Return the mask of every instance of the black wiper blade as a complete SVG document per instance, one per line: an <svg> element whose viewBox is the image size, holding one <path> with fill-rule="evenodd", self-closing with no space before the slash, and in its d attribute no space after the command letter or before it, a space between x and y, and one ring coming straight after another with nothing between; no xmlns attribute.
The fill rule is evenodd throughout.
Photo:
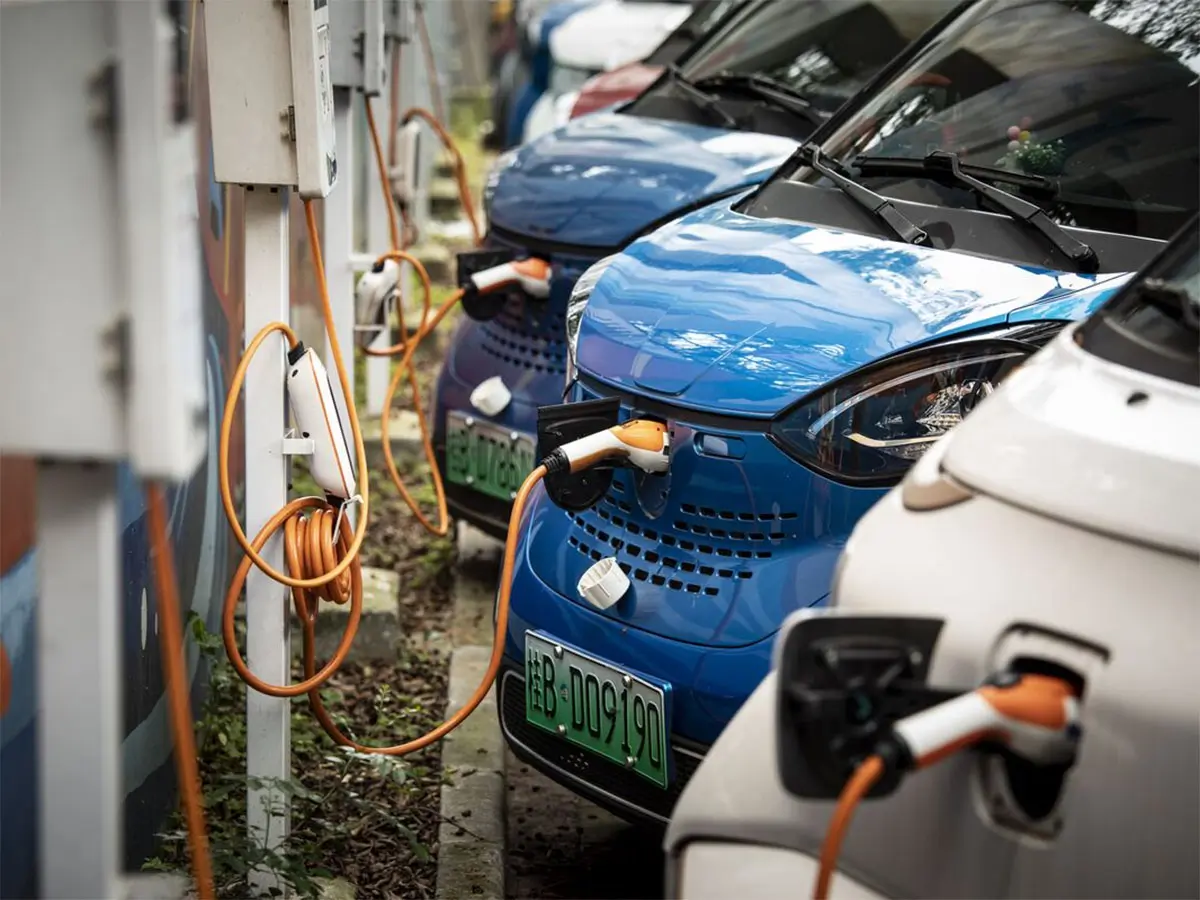
<svg viewBox="0 0 1200 900"><path fill-rule="evenodd" d="M718 121L726 128L732 130L738 130L739 126L735 118L718 106L720 99L699 88L685 77L677 66L673 64L666 67L669 82L681 89L683 93L691 99L696 107L707 114L713 119Z"/></svg>
<svg viewBox="0 0 1200 900"><path fill-rule="evenodd" d="M1137 297L1194 330L1200 330L1200 301L1193 297L1183 288L1160 279L1146 278L1134 288Z"/></svg>
<svg viewBox="0 0 1200 900"><path fill-rule="evenodd" d="M961 172L990 183L995 182L1012 185L1026 191L1050 198L1057 197L1061 191L1058 181L1044 176L1017 172L998 167L959 162ZM872 155L863 155L855 158L851 164L865 176L886 175L910 175L914 174L933 175L950 172L949 166L938 166L931 169L926 157L899 157Z"/></svg>
<svg viewBox="0 0 1200 900"><path fill-rule="evenodd" d="M821 126L827 117L812 107L808 101L790 88L765 76L757 74L718 73L699 80L697 85L719 88L726 87L743 91L765 101L774 107L784 109L814 126Z"/></svg>
<svg viewBox="0 0 1200 900"><path fill-rule="evenodd" d="M947 177L957 184L965 186L1017 221L1040 232L1059 252L1070 260L1078 271L1091 274L1099 271L1099 260L1093 249L1072 236L1050 218L1042 208L1013 194L1003 190L975 176L962 165L957 154L944 150L935 150L916 162L921 166L917 171L932 177ZM859 157L853 164L861 172L869 171L873 165L877 172L884 167L882 162L871 163L871 157ZM1035 184L1041 184L1037 176L1030 176ZM993 173L983 172L984 177Z"/></svg>
<svg viewBox="0 0 1200 900"><path fill-rule="evenodd" d="M888 198L871 191L848 176L840 165L824 160L818 145L809 143L802 146L797 152L812 168L834 183L852 200L885 223L898 238L906 243L927 246L931 244L928 234L905 216Z"/></svg>

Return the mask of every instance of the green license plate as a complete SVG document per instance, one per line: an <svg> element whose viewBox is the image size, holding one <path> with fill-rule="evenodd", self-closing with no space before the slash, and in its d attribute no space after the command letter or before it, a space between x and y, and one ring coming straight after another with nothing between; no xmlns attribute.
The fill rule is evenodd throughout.
<svg viewBox="0 0 1200 900"><path fill-rule="evenodd" d="M637 676L566 647L528 630L525 635L526 713L527 721L647 778L664 789L669 781L667 730L663 689Z"/></svg>
<svg viewBox="0 0 1200 900"><path fill-rule="evenodd" d="M451 411L447 413L446 477L450 483L471 488L489 496L506 501L512 500L524 480L534 467L535 439L529 435L509 430L461 412Z"/></svg>

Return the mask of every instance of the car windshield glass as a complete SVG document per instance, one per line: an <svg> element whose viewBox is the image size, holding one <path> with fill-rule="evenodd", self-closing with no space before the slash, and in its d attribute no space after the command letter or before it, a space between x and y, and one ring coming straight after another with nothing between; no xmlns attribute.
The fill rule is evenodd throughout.
<svg viewBox="0 0 1200 900"><path fill-rule="evenodd" d="M657 66L664 66L676 61L683 52L693 43L702 38L726 16L745 0L701 0L695 6L686 20L670 35L643 61L646 65Z"/></svg>
<svg viewBox="0 0 1200 900"><path fill-rule="evenodd" d="M765 76L775 83L800 94L826 112L834 111L890 60L955 5L954 0L899 0L868 2L861 0L762 0L750 3L680 63L683 74L693 83L722 74Z"/></svg>
<svg viewBox="0 0 1200 900"><path fill-rule="evenodd" d="M938 150L956 154L963 165L985 166L1053 179L1055 195L1045 211L1058 223L1166 240L1189 219L1200 193L1200 8L1191 0L1001 0L985 1L964 14L854 110L820 142L823 156L848 166L871 157L920 159ZM977 208L978 196L914 168L907 171L863 168L860 180L890 197L935 205ZM801 166L791 176L807 183L823 183L823 177L809 166Z"/></svg>
<svg viewBox="0 0 1200 900"><path fill-rule="evenodd" d="M1077 335L1078 342L1088 352L1126 367L1200 387L1200 236L1195 218L1191 225L1160 258L1081 326Z"/></svg>

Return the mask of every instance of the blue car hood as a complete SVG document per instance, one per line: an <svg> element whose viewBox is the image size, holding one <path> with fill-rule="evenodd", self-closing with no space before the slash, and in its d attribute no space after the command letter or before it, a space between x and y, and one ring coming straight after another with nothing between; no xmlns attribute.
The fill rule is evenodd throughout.
<svg viewBox="0 0 1200 900"><path fill-rule="evenodd" d="M611 112L599 112L579 118L519 149L493 175L488 189L490 222L510 232L569 244L605 248L616 247L649 225L698 202L763 181L797 146L791 139L754 133L737 132Z"/></svg>
<svg viewBox="0 0 1200 900"><path fill-rule="evenodd" d="M885 355L937 337L1020 319L1077 319L1096 307L1130 275L1090 276L1026 266L791 222L748 217L731 210L728 200L690 214L633 243L619 255L597 283L582 319L578 349L579 369L611 385L643 395L660 395L685 408L768 418L819 387Z"/></svg>

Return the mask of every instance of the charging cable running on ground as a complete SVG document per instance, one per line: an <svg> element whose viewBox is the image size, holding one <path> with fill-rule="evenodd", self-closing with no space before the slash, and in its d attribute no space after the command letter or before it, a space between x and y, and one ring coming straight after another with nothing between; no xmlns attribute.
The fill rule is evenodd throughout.
<svg viewBox="0 0 1200 900"><path fill-rule="evenodd" d="M1064 680L1045 675L1005 672L991 678L979 688L897 721L873 753L864 760L844 786L827 829L813 891L814 900L826 900L842 843L858 804L888 771L908 771L927 768L968 747L987 743L1001 745L1012 753L1040 766L1070 762L1075 756L1081 734L1077 690Z"/></svg>

